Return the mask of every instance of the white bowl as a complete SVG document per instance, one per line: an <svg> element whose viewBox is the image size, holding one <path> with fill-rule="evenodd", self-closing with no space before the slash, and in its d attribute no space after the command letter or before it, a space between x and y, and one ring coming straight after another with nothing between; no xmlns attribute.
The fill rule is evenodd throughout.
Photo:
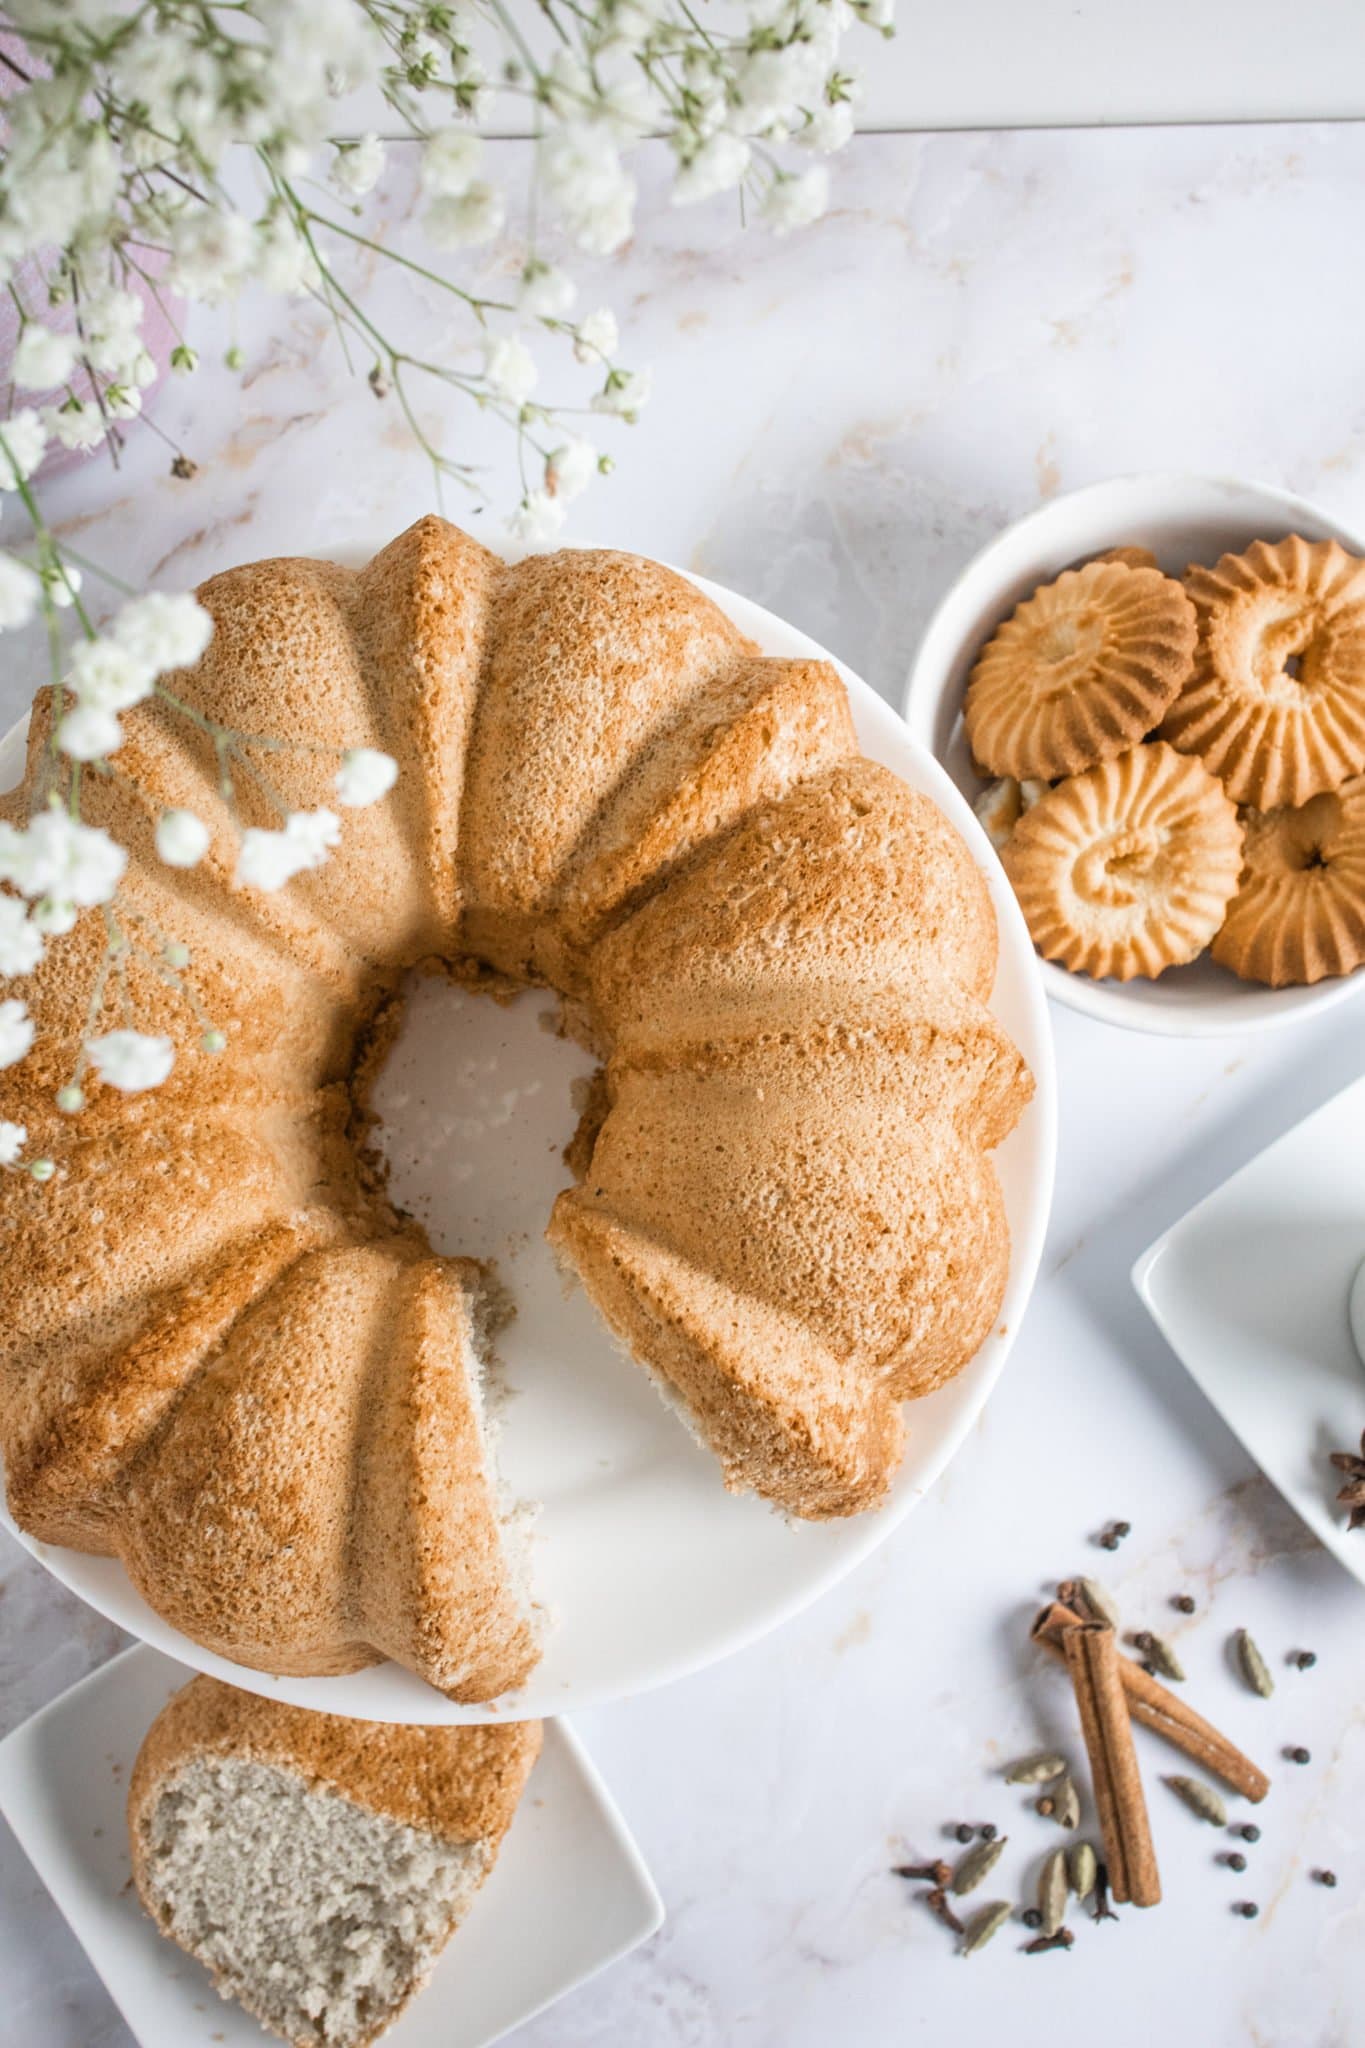
<svg viewBox="0 0 1365 2048"><path fill-rule="evenodd" d="M1257 538L1274 541L1296 532L1311 540L1332 539L1365 556L1365 538L1308 501L1273 486L1227 478L1154 473L1115 478L1059 497L1009 527L971 561L936 608L912 664L902 702L911 734L941 762L970 802L983 787L972 766L960 712L968 675L980 648L1021 599L1068 567L1112 547L1126 544L1148 547L1166 571L1178 575L1193 561L1212 563L1225 552L1239 552ZM1278 991L1242 982L1207 957L1168 972L1155 981L1094 981L1048 962L1040 963L1048 996L1082 1013L1134 1029L1170 1035L1206 1036L1249 1032L1289 1022L1347 998L1365 979L1362 974Z"/></svg>
<svg viewBox="0 0 1365 2048"><path fill-rule="evenodd" d="M716 1465L614 1344L581 1289L568 1298L542 1233L555 1191L569 1179L560 1154L574 1122L568 1101L541 1083L547 1040L531 1030L532 1055L508 1046L504 1011L471 999L457 1039L426 1028L419 989L384 1073L397 1097L384 1122L391 1149L427 1159L423 1212L438 1242L497 1257L518 1309L498 1348L512 1390L500 1438L501 1466L514 1494L541 1502L532 1561L536 1590L556 1619L541 1662L521 1692L495 1703L456 1704L391 1661L342 1677L278 1678L234 1664L194 1643L152 1611L116 1560L43 1544L17 1529L0 1501L0 1521L64 1584L117 1624L181 1662L237 1685L312 1709L391 1722L448 1723L556 1715L630 1695L696 1670L753 1642L831 1586L887 1539L935 1481L978 1419L1018 1331L1034 1282L1047 1225L1055 1162L1056 1100L1049 1016L1026 926L982 829L939 765L909 735L893 708L842 665L861 748L933 799L963 835L987 876L1001 931L992 1009L1030 1064L1037 1089L1019 1124L995 1155L1011 1234L1009 1278L997 1325L962 1374L910 1408L906 1456L883 1508L851 1519L796 1525L751 1496L725 1493ZM832 659L815 641L735 593L693 578L767 654ZM0 744L0 789L18 780L23 764L22 727ZM478 1143L478 1174L469 1175L467 1138Z"/></svg>

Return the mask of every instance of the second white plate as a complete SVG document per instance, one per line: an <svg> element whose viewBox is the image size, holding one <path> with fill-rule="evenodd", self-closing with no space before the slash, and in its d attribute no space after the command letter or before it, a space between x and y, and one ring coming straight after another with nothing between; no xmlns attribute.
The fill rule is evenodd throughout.
<svg viewBox="0 0 1365 2048"><path fill-rule="evenodd" d="M157 1931L132 1887L124 1810L131 1767L152 1719L191 1674L158 1653L136 1647L66 1692L0 1743L0 1809L118 2006L141 2048L264 2048L272 2039L235 2004L220 2000L201 1966ZM386 2048L484 2048L650 1936L663 1921L662 1903L619 1813L573 1732L563 1722L546 1724L543 1748L494 1870L441 1958L431 1981L385 2037Z"/></svg>
<svg viewBox="0 0 1365 2048"><path fill-rule="evenodd" d="M1348 1312L1352 1280L1365 1255L1365 1084L1365 1078L1351 1085L1253 1159L1158 1239L1139 1259L1132 1274L1137 1292L1189 1372L1262 1470L1345 1568L1365 1584L1365 1530L1352 1532L1334 1497L1342 1479L1329 1462L1332 1451L1358 1450L1365 1421L1365 1375L1351 1337Z"/></svg>

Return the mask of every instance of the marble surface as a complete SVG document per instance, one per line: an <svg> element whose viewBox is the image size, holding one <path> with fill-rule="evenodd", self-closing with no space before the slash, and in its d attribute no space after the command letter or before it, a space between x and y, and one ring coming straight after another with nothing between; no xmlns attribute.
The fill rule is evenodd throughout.
<svg viewBox="0 0 1365 2048"><path fill-rule="evenodd" d="M1197 1044L1136 1038L1057 1012L1063 1140L1055 1210L1040 1286L1002 1385L946 1479L877 1558L803 1617L745 1654L671 1689L583 1717L582 1731L636 1828L669 1908L654 1942L517 2036L519 2048L815 2048L997 2038L1028 2048L1093 2038L1126 2048L1164 2037L1210 2048L1347 2048L1365 2038L1358 2005L1365 1866L1357 1819L1365 1784L1361 1594L1258 1477L1146 1320L1126 1277L1134 1255L1197 1197L1365 1066L1359 1002L1290 1035ZM1041 496L1126 467L1168 465L1263 475L1365 520L1364 271L1359 260L1365 132L1280 129L865 139L841 164L836 214L814 232L777 244L743 232L727 212L672 214L651 196L635 254L597 280L622 310L630 360L655 365L659 395L571 534L668 556L735 585L812 631L893 697L934 597L982 540ZM967 1965L887 1866L940 1848L946 1822L991 1819L1012 1837L991 1894L1016 1896L1054 1837L997 1775L1003 1759L1042 1739L1078 1748L1062 1681L1024 1648L1030 1606L1059 1574L1100 1567L1134 1622L1170 1627L1196 1703L1264 1761L1276 1779L1244 1877L1218 1865L1227 1843L1188 1816L1158 1781L1167 1753L1143 1745L1167 1904L1082 1933L1072 1955L1021 1959L1017 1929ZM192 485L170 480L163 447L142 435L120 478L89 470L56 484L49 500L85 548L134 581L188 582L233 560L270 551L359 547L430 505L430 480L387 411L345 374L315 317L245 311L246 404L230 415L214 374L170 393L160 412L204 466ZM128 2048L129 2035L9 1837L0 1840L0 2040L59 2048ZM116 1648L115 1633L8 1546L0 1560L0 1725L11 1726ZM1227 1637L1249 1625L1277 1671L1274 1700L1252 1699L1228 1671ZM402 298L401 316L432 335L447 317L434 302ZM0 672L0 720L18 712L31 677ZM1116 1515L1134 1531L1112 1558L1088 1538ZM1318 1652L1313 1672L1285 1668L1299 1645ZM1187 1589L1199 1605L1187 1621L1166 1604ZM1308 1877L1325 1862L1341 1879L1330 1893ZM1304 1769L1278 1759L1298 1742L1313 1752ZM1238 1897L1260 1903L1254 1924L1231 1913Z"/></svg>

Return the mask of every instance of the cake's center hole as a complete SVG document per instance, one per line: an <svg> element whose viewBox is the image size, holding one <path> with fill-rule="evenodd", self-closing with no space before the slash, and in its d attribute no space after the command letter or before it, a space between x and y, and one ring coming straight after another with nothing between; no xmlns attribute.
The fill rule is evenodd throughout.
<svg viewBox="0 0 1365 2048"><path fill-rule="evenodd" d="M388 1164L391 1199L425 1227L435 1252L515 1262L540 1243L555 1195L572 1180L562 1154L577 1128L581 1101L598 1064L583 1048L554 1034L558 1000L546 991L526 991L507 1004L452 984L438 976L413 976L408 984L401 1024L370 1099L379 1122L372 1140Z"/></svg>

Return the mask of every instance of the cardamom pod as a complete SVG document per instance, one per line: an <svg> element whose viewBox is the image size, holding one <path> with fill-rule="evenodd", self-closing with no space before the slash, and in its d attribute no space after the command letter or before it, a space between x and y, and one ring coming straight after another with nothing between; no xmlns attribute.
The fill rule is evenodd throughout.
<svg viewBox="0 0 1365 2048"><path fill-rule="evenodd" d="M1097 1859L1093 1848L1090 1843L1082 1841L1074 1845L1068 1853L1068 1872L1071 1888L1079 1902L1084 1902L1094 1891L1097 1879Z"/></svg>
<svg viewBox="0 0 1365 2048"><path fill-rule="evenodd" d="M1100 1583L1090 1578L1083 1577L1074 1582L1092 1616L1116 1629L1120 1626L1119 1610L1111 1595Z"/></svg>
<svg viewBox="0 0 1365 2048"><path fill-rule="evenodd" d="M979 1885L994 1867L1006 1845L1007 1837L999 1836L992 1840L978 1842L960 1861L952 1878L951 1889L956 1896L965 1896Z"/></svg>
<svg viewBox="0 0 1365 2048"><path fill-rule="evenodd" d="M1217 1792L1202 1782L1183 1775L1171 1775L1164 1780L1189 1809L1206 1822L1221 1827L1227 1825L1227 1812L1224 1800Z"/></svg>
<svg viewBox="0 0 1365 2048"><path fill-rule="evenodd" d="M1036 1810L1045 1818L1050 1818L1065 1829L1072 1829L1078 1824L1080 1816L1079 1794L1072 1778L1067 1773L1054 1785L1050 1785L1046 1797L1036 1803Z"/></svg>
<svg viewBox="0 0 1365 2048"><path fill-rule="evenodd" d="M1246 1629L1239 1629L1234 1639L1237 1659L1242 1674L1248 1686L1262 1698L1269 1698L1274 1692L1274 1680L1258 1647Z"/></svg>
<svg viewBox="0 0 1365 2048"><path fill-rule="evenodd" d="M1012 1909L1008 1902L998 1901L984 1906L975 1913L967 1924L960 1953L965 1956L970 1956L986 1945L1009 1919Z"/></svg>
<svg viewBox="0 0 1365 2048"><path fill-rule="evenodd" d="M1057 1754L1047 1753L1022 1759L1008 1767L1004 1774L1004 1781L1008 1784L1032 1785L1050 1782L1063 1774L1066 1769L1065 1759Z"/></svg>
<svg viewBox="0 0 1365 2048"><path fill-rule="evenodd" d="M1147 1661L1162 1676L1176 1682L1184 1681L1186 1674L1172 1648L1166 1640L1150 1631L1143 1631L1134 1635L1132 1640Z"/></svg>
<svg viewBox="0 0 1365 2048"><path fill-rule="evenodd" d="M1046 1936L1053 1936L1061 1926L1065 1915L1068 1890L1068 1877L1065 1849L1057 1848L1047 1857L1042 1867L1038 1882L1037 1901L1041 1917L1041 1931Z"/></svg>

